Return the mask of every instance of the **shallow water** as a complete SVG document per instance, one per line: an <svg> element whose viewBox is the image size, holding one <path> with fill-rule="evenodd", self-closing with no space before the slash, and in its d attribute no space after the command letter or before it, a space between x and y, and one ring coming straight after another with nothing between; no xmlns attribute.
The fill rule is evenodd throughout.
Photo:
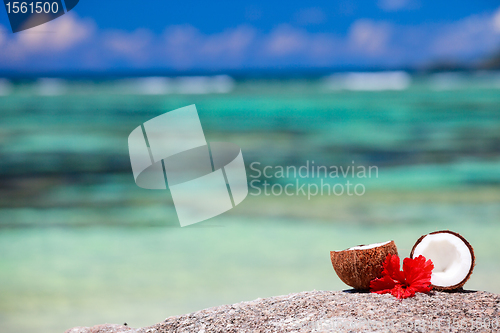
<svg viewBox="0 0 500 333"><path fill-rule="evenodd" d="M103 323L127 323L131 326L146 326L160 321L168 316L182 314L213 306L309 290L340 290L348 288L337 277L330 263L329 251L343 249L351 246L394 239L402 256L407 256L413 244L420 235L436 229L452 228L467 236L477 252L477 267L466 288L500 292L500 260L494 255L500 228L497 224L454 224L384 225L375 226L313 222L301 220L265 219L239 219L219 217L219 219L186 228L163 227L139 228L102 227L18 229L5 229L0 232L0 299L1 311L0 332L61 332L70 327L92 325Z"/></svg>

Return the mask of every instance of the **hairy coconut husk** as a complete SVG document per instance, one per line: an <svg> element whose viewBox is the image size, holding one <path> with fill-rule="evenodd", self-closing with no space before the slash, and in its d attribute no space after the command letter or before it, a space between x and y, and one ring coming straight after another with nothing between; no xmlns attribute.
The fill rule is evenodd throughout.
<svg viewBox="0 0 500 333"><path fill-rule="evenodd" d="M365 249L354 249L352 248L341 251L331 251L330 254L332 264L334 269L341 280L348 285L359 290L369 290L370 286L370 281L376 278L380 278L383 268L383 264L388 254L398 255L397 248L393 240L386 244L371 248Z"/></svg>

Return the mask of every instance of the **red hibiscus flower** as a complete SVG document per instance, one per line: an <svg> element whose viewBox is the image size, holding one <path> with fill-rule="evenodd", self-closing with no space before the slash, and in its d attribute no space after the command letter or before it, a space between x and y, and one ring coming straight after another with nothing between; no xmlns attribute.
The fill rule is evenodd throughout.
<svg viewBox="0 0 500 333"><path fill-rule="evenodd" d="M371 292L381 294L390 293L399 299L414 297L416 292L428 293L431 289L430 284L431 275L434 265L430 259L426 261L426 258L421 255L414 259L406 258L403 261L403 271L400 270L400 258L396 255L389 254L383 264L382 277L374 279L370 283L370 288Z"/></svg>

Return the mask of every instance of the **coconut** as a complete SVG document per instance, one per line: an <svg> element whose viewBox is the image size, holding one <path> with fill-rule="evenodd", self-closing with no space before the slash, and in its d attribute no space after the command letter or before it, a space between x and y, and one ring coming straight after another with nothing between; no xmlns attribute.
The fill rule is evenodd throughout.
<svg viewBox="0 0 500 333"><path fill-rule="evenodd" d="M472 274L475 264L475 255L472 247L466 239L459 234L448 230L434 232L420 237L412 248L410 256L412 258L422 255L433 262L434 266L431 277L431 284L434 289L439 290L453 290L461 288L465 284Z"/></svg>
<svg viewBox="0 0 500 333"><path fill-rule="evenodd" d="M398 255L397 248L393 240L385 242L368 245L361 245L341 251L331 251L330 254L332 264L334 269L341 280L348 285L359 290L368 290L370 287L370 280L381 277L381 273L383 269L383 264L388 254Z"/></svg>

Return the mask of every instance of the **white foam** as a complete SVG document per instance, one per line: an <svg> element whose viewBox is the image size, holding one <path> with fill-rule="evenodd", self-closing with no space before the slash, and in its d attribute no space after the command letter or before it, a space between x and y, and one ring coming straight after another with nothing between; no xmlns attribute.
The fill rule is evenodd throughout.
<svg viewBox="0 0 500 333"><path fill-rule="evenodd" d="M341 74L335 74L330 76L325 79L326 88L333 90L371 91L398 90L406 90L410 85L412 80L410 75L403 71L389 71L387 72L375 72L371 73L367 72L357 72Z"/></svg>
<svg viewBox="0 0 500 333"><path fill-rule="evenodd" d="M233 90L234 86L234 80L230 77L226 75L212 76L214 77L204 76L180 77L175 80L175 89L176 93L183 94L197 94L220 93L228 93Z"/></svg>
<svg viewBox="0 0 500 333"><path fill-rule="evenodd" d="M216 76L190 76L170 78L168 77L147 77L127 79L118 82L119 93L131 94L150 95L179 94L209 94L214 93L221 94L231 92L234 88L235 82L230 76L224 75L218 75Z"/></svg>
<svg viewBox="0 0 500 333"><path fill-rule="evenodd" d="M12 90L12 85L9 80L1 78L0 79L0 96L5 96L10 94Z"/></svg>
<svg viewBox="0 0 500 333"><path fill-rule="evenodd" d="M36 91L38 95L47 96L56 96L65 94L67 91L67 84L65 80L56 78L42 78L37 81L36 87Z"/></svg>

